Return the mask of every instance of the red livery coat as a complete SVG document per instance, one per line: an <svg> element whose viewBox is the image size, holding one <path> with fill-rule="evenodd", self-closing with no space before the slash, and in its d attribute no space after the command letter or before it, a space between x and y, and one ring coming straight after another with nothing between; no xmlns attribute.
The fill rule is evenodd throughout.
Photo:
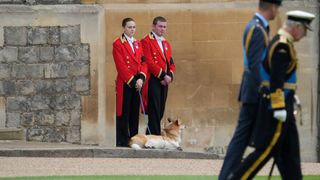
<svg viewBox="0 0 320 180"><path fill-rule="evenodd" d="M143 93L143 99L145 107L147 107L147 103L148 95L147 97L148 87L148 81L150 77L151 74L160 79L164 78L165 73L171 76L173 81L173 78L175 70L175 65L173 61L171 48L170 44L166 39L162 40L163 49L163 53L159 46L157 41L152 32L151 32L142 39L141 42L143 47L143 51L148 67L148 71L147 78Z"/></svg>
<svg viewBox="0 0 320 180"><path fill-rule="evenodd" d="M144 59L142 47L140 41L134 39L133 45L135 52L133 52L131 47L129 43L126 39L124 35L116 39L113 44L113 56L117 71L116 88L116 116L122 116L123 93L123 88L124 82L130 86L130 82L134 79L134 76L141 74L146 78L147 70L147 65Z"/></svg>

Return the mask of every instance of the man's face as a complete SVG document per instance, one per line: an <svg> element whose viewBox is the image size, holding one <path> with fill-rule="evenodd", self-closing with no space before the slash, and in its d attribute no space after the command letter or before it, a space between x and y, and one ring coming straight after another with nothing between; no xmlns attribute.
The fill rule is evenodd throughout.
<svg viewBox="0 0 320 180"><path fill-rule="evenodd" d="M157 24L152 26L152 29L154 33L158 36L163 36L166 32L167 22L164 22L158 21Z"/></svg>
<svg viewBox="0 0 320 180"><path fill-rule="evenodd" d="M128 21L125 26L124 28L124 32L127 36L132 37L133 37L133 36L135 33L136 29L136 25L134 21Z"/></svg>
<svg viewBox="0 0 320 180"><path fill-rule="evenodd" d="M270 9L270 20L274 20L277 15L279 11L279 7L281 6L274 4L272 4L272 7Z"/></svg>
<svg viewBox="0 0 320 180"><path fill-rule="evenodd" d="M307 30L305 26L301 24L301 25L296 26L295 29L295 38L294 36L295 41L299 41L300 40L305 36L307 35Z"/></svg>

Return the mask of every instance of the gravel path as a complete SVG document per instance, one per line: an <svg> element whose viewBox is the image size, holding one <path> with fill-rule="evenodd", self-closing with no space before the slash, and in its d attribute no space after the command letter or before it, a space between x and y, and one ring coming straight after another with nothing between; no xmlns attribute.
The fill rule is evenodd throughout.
<svg viewBox="0 0 320 180"><path fill-rule="evenodd" d="M4 157L0 157L0 177L25 176L42 176L85 175L218 175L222 162L221 160L209 160L187 159L149 159L105 158L50 158ZM320 175L320 163L302 163L303 173L306 175ZM260 173L259 175L267 175L270 169L270 162ZM274 172L274 174L278 174L278 172Z"/></svg>

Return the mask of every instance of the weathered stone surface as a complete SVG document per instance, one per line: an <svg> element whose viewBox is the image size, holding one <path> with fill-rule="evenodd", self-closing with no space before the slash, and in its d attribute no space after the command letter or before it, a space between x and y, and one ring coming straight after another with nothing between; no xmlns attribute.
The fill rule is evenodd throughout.
<svg viewBox="0 0 320 180"><path fill-rule="evenodd" d="M62 79L60 80L56 80L55 83L55 89L56 93L61 93L59 94L63 93L65 94L70 93L71 89L71 81L68 79Z"/></svg>
<svg viewBox="0 0 320 180"><path fill-rule="evenodd" d="M72 76L88 76L90 71L89 66L90 65L86 62L74 62L70 64L70 68L69 75Z"/></svg>
<svg viewBox="0 0 320 180"><path fill-rule="evenodd" d="M3 47L3 49L0 49L0 62L4 63L7 62L7 63L16 62L18 59L18 49L17 47L9 46L5 46L7 47Z"/></svg>
<svg viewBox="0 0 320 180"><path fill-rule="evenodd" d="M34 113L34 120L37 125L44 126L52 126L54 123L55 119L54 112L49 110L47 111L39 111Z"/></svg>
<svg viewBox="0 0 320 180"><path fill-rule="evenodd" d="M21 116L21 125L24 127L32 127L34 124L34 117L33 113L23 113Z"/></svg>
<svg viewBox="0 0 320 180"><path fill-rule="evenodd" d="M9 45L16 46L25 46L27 43L27 32L26 27L4 27L4 45L11 46Z"/></svg>
<svg viewBox="0 0 320 180"><path fill-rule="evenodd" d="M68 111L62 110L64 111L58 111L56 114L55 125L60 126L68 126L70 122L70 112Z"/></svg>
<svg viewBox="0 0 320 180"><path fill-rule="evenodd" d="M89 44L81 44L80 37L80 25L62 27L58 26L48 27L5 27L5 46L0 49L0 96L6 97L6 117L5 126L10 127L22 127L26 129L26 136L28 141L36 141L57 142L66 141L74 143L80 143L81 115L81 96L90 94L90 49ZM32 4L45 3L50 4L55 2L48 0L28 0L26 4ZM68 0L66 1L59 1L59 3L72 3Z"/></svg>
<svg viewBox="0 0 320 180"><path fill-rule="evenodd" d="M19 80L21 81L17 81L16 87L18 95L34 95L36 93L35 89L35 85L33 81L31 80Z"/></svg>
<svg viewBox="0 0 320 180"><path fill-rule="evenodd" d="M61 27L60 30L61 35L60 33L61 39L60 37L61 43L62 44L80 44L80 25L76 25L78 26L71 26Z"/></svg>
<svg viewBox="0 0 320 180"><path fill-rule="evenodd" d="M60 46L56 48L55 49L55 61L64 61L64 62L68 61L72 61L76 59L75 56L76 58L76 52L75 47L71 46Z"/></svg>
<svg viewBox="0 0 320 180"><path fill-rule="evenodd" d="M18 64L13 66L12 75L15 78L20 79L31 78L38 79L43 77L44 76L43 71L44 73L44 66L41 64Z"/></svg>
<svg viewBox="0 0 320 180"><path fill-rule="evenodd" d="M60 44L60 28L55 26L53 27L49 27L48 42L48 44L52 45L56 45Z"/></svg>
<svg viewBox="0 0 320 180"><path fill-rule="evenodd" d="M14 82L10 81L0 81L0 95L7 96L14 95L16 90L16 87Z"/></svg>
<svg viewBox="0 0 320 180"><path fill-rule="evenodd" d="M7 100L7 108L8 112L28 112L30 109L30 102L26 99L28 98L19 96L17 97L8 97Z"/></svg>
<svg viewBox="0 0 320 180"><path fill-rule="evenodd" d="M65 63L56 63L52 64L49 64L45 65L44 74L45 78L67 78L70 70L69 69L69 64Z"/></svg>
<svg viewBox="0 0 320 180"><path fill-rule="evenodd" d="M10 79L11 67L11 65L9 64L0 64L0 79Z"/></svg>
<svg viewBox="0 0 320 180"><path fill-rule="evenodd" d="M32 46L28 47L20 47L18 53L18 59L20 62L27 63L34 63L39 62L39 47L35 46Z"/></svg>
<svg viewBox="0 0 320 180"><path fill-rule="evenodd" d="M22 126L19 124L21 124L20 113L8 113L7 116L7 122L6 126L9 127L18 127Z"/></svg>
<svg viewBox="0 0 320 180"><path fill-rule="evenodd" d="M80 126L81 124L81 111L79 110L71 110L70 116L71 114L71 119L70 126Z"/></svg>
<svg viewBox="0 0 320 180"><path fill-rule="evenodd" d="M31 102L31 103L30 107L32 111L45 110L49 109L50 102L51 102L49 97L45 96L41 96L37 95L32 97L27 101Z"/></svg>
<svg viewBox="0 0 320 180"><path fill-rule="evenodd" d="M73 86L76 92L79 92L88 93L89 95L90 85L89 77L76 77L78 78L74 78L74 82Z"/></svg>
<svg viewBox="0 0 320 180"><path fill-rule="evenodd" d="M48 36L48 28L44 27L32 27L27 30L27 35L28 44L35 45L47 44Z"/></svg>
<svg viewBox="0 0 320 180"><path fill-rule="evenodd" d="M45 47L40 47L40 61L43 62L48 62L53 60L54 56L54 47L47 46Z"/></svg>
<svg viewBox="0 0 320 180"><path fill-rule="evenodd" d="M78 143L80 143L81 137L81 133L80 128L81 130L80 126L74 126L70 127L67 131L66 138L67 142Z"/></svg>

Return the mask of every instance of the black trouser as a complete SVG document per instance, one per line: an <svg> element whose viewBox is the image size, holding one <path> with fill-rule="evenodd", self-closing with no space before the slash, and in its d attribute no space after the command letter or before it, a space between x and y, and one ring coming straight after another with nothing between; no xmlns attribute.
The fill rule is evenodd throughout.
<svg viewBox="0 0 320 180"><path fill-rule="evenodd" d="M235 171L231 175L228 179L234 180L245 179L252 179L259 171L268 161L272 157L276 158L276 163L280 170L281 175L283 180L301 180L302 178L301 168L300 164L299 141L298 133L293 113L293 99L289 97L286 103L287 117L286 122L282 123L277 120L273 118L273 111L268 109L269 101L265 99L262 100L259 107L258 121L255 127L256 142L255 151L248 155L245 159Z"/></svg>
<svg viewBox="0 0 320 180"><path fill-rule="evenodd" d="M131 88L126 84L124 84L123 89L123 98L122 111L122 115L117 117L116 120L116 145L122 147L127 147L128 145L129 139L138 133L139 123L139 106L140 104L138 91L134 88L135 87Z"/></svg>
<svg viewBox="0 0 320 180"><path fill-rule="evenodd" d="M156 135L160 135L161 133L161 127L160 122L164 114L166 101L167 98L168 86L165 86L161 85L160 80L152 75L151 76L148 83L149 83L148 88L148 126L150 130L150 133ZM148 129L146 133L147 134L149 134Z"/></svg>

